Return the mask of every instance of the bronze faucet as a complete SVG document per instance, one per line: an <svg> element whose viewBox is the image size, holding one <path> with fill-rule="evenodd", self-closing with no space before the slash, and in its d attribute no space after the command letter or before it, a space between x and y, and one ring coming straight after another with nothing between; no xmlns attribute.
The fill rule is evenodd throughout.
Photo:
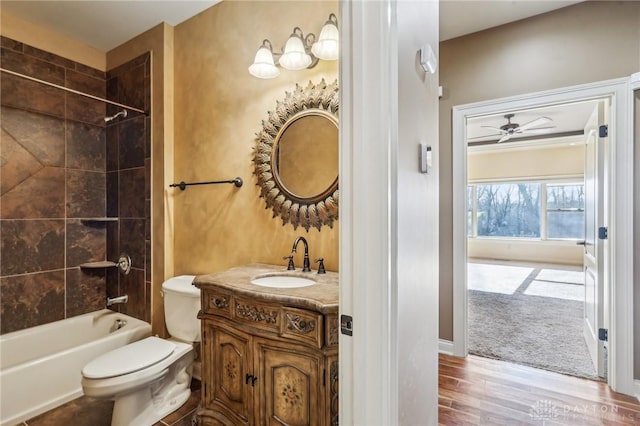
<svg viewBox="0 0 640 426"><path fill-rule="evenodd" d="M295 239L293 244L292 251L290 256L285 258L289 258L289 265L288 269L294 269L293 264L293 253L297 253L297 247L299 242L302 241L304 245L304 254L303 267L302 272L311 272L310 266L309 253L308 248L308 244L305 238L300 236Z"/></svg>

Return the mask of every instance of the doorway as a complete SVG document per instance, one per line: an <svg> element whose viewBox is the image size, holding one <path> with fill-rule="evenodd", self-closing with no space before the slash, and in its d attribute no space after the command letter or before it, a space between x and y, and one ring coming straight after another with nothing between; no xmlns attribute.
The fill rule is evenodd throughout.
<svg viewBox="0 0 640 426"><path fill-rule="evenodd" d="M629 181L632 174L631 146L628 142L630 123L627 115L629 98L627 79L619 79L490 101L453 107L453 164L454 278L454 340L453 351L455 355L464 356L468 355L467 268L467 222L468 218L467 199L467 122L472 118L487 115L497 115L510 111L520 111L597 99L606 99L611 111L610 142L605 153L608 157L611 175L604 184L610 207L603 212L603 221L609 228L608 239L604 240L602 305L611 309L603 309L602 328L610 328L607 364L608 375L607 382L616 390L626 393L633 393L633 355L631 334L632 315L631 302L627 299L632 293L631 277L632 267L631 237L620 231L616 232L616 224L621 230L624 224L629 224L633 216L628 201L631 197L632 187Z"/></svg>
<svg viewBox="0 0 640 426"><path fill-rule="evenodd" d="M608 122L605 100L598 99L472 117L467 120L467 243L468 258L467 269L469 353L596 380L604 375L602 343L593 330L603 326L601 311L605 306L599 291L605 283L591 272L598 273L598 258L602 264L602 254L585 264L585 251L590 253L603 242L593 238L595 225L596 211L593 192L604 187L594 185L593 172L605 170L603 156L598 157L601 164L592 160L595 145L604 145L609 139L593 137L595 128ZM596 212L601 222L604 207ZM601 194L598 199L606 203L607 199Z"/></svg>

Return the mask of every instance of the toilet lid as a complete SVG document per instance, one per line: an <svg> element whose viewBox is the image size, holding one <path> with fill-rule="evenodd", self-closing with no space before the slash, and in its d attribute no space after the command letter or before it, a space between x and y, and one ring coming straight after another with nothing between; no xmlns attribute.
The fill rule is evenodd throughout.
<svg viewBox="0 0 640 426"><path fill-rule="evenodd" d="M94 379L106 378L119 376L131 373L148 367L161 361L171 355L176 346L171 342L153 336L121 347L113 350L102 355L90 362L83 368L82 373L85 378Z"/></svg>

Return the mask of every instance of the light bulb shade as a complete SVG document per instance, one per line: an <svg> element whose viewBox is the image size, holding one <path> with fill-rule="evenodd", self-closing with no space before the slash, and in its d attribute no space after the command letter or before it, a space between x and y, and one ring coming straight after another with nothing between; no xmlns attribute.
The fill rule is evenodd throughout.
<svg viewBox="0 0 640 426"><path fill-rule="evenodd" d="M328 21L321 30L318 41L313 44L311 50L314 56L323 60L337 60L339 56L339 32L337 26L332 21Z"/></svg>
<svg viewBox="0 0 640 426"><path fill-rule="evenodd" d="M263 79L268 79L277 77L280 73L280 70L275 65L272 52L270 48L263 44L258 50L253 63L248 69L249 73L255 77Z"/></svg>
<svg viewBox="0 0 640 426"><path fill-rule="evenodd" d="M306 53L303 41L301 37L294 33L290 37L287 42L283 53L279 60L279 64L284 68L290 70L301 70L306 68L312 63L312 59L310 55Z"/></svg>

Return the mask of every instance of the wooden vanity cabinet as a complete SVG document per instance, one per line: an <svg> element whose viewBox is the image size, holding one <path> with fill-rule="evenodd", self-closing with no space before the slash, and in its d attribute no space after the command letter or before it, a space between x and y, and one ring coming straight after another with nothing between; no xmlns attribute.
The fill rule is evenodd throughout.
<svg viewBox="0 0 640 426"><path fill-rule="evenodd" d="M300 425L329 426L338 424L338 361L337 330L327 333L327 327L337 327L337 314L327 314L221 292L217 290L210 292L205 286L202 290L203 308L199 316L202 321L202 401L199 413L200 425Z"/></svg>

